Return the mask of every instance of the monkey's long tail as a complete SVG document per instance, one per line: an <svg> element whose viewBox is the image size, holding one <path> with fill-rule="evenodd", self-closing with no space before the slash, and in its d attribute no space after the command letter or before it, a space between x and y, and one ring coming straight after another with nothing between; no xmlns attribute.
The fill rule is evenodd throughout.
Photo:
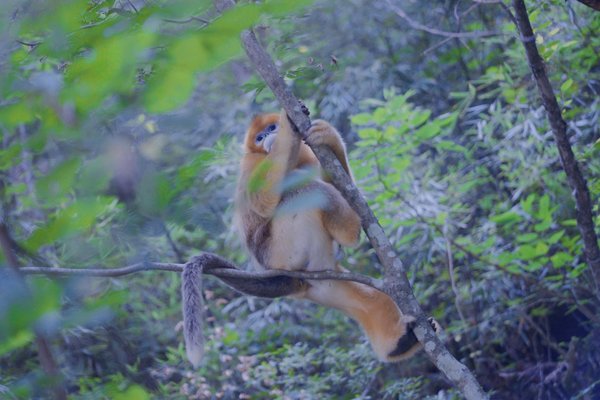
<svg viewBox="0 0 600 400"><path fill-rule="evenodd" d="M184 329L184 337L187 357L194 367L198 367L200 363L204 353L203 322L203 312L204 306L202 292L202 278L204 265L194 260L192 260L185 265L182 275L182 305Z"/></svg>

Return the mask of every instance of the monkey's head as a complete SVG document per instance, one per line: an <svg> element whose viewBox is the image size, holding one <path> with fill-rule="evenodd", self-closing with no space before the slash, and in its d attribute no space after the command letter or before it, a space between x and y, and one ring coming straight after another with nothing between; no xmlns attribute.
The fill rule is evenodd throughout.
<svg viewBox="0 0 600 400"><path fill-rule="evenodd" d="M253 153L261 153L265 154L269 153L276 138L279 127L279 123L280 115L276 113L271 113L269 114L261 114L255 117L254 118L246 134L244 145L244 149L248 152Z"/></svg>

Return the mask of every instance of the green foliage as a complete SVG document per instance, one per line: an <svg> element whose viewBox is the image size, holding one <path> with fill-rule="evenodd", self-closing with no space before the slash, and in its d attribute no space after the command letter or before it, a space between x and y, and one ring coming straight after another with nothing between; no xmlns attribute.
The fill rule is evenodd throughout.
<svg viewBox="0 0 600 400"><path fill-rule="evenodd" d="M410 18L446 31L496 31L496 36L450 41L407 26L383 1L242 1L218 17L207 0L136 1L58 0L31 2L8 0L0 9L0 24L7 32L0 40L0 197L3 217L21 265L75 268L111 268L144 261L181 262L200 251L212 251L241 264L247 261L231 228L231 205L240 154L239 139L252 113L280 108L242 56L239 35L252 25L289 83L315 116L331 121L346 137L355 179L404 260L417 297L444 328L446 343L498 398L596 396L598 369L597 289L585 261L571 193L515 27L497 4L402 4ZM123 278L19 279L0 268L0 398L46 398L52 385L38 364L35 335L42 331L48 338L71 398L273 398L454 399L459 395L434 375L422 356L396 366L377 363L356 324L335 311L288 299L270 301L241 297L212 279L206 278L206 361L196 372L185 360L180 330L179 278L173 273L142 273ZM600 213L599 101L600 18L577 2L548 0L528 3L538 45L568 126L577 159L588 182L595 214ZM377 276L380 272L367 245L347 251L342 263L354 271ZM251 179L251 190L261 190L270 166L265 162ZM314 171L287 178L283 190L311 178ZM323 200L312 197L288 205L295 210ZM568 362L570 374L561 375L563 362Z"/></svg>

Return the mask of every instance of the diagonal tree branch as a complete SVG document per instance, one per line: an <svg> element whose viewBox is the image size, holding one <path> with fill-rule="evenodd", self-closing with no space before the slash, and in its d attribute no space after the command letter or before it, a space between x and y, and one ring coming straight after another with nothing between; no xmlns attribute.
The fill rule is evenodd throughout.
<svg viewBox="0 0 600 400"><path fill-rule="evenodd" d="M538 51L535 41L535 36L528 15L526 7L523 0L513 0L513 7L521 41L525 49L529 65L534 76L554 137L562 166L567 176L568 183L572 190L576 205L576 220L583 241L586 260L594 279L597 288L600 287L600 250L593 220L592 205L587 184L572 150L567 133L567 125L562 116L561 110L546 72L544 62Z"/></svg>
<svg viewBox="0 0 600 400"><path fill-rule="evenodd" d="M600 0L576 0L579 2L597 11L600 11Z"/></svg>
<svg viewBox="0 0 600 400"><path fill-rule="evenodd" d="M462 393L468 399L484 399L488 397L470 370L453 356L434 332L413 293L402 264L379 222L360 193L329 148L323 146L311 147L324 169L330 176L333 183L361 218L362 225L384 269L383 287L380 289L387 294L396 302L403 313L416 317L415 335L423 345L425 351L431 360ZM262 47L252 31L244 31L241 36L246 53L258 71L287 113L290 119L298 129L303 138L311 125L310 119L303 113L301 105L280 76L271 58Z"/></svg>

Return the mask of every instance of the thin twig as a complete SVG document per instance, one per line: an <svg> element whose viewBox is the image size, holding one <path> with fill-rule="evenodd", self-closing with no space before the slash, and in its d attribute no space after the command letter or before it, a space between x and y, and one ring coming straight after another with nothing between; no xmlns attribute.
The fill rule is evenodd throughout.
<svg viewBox="0 0 600 400"><path fill-rule="evenodd" d="M206 25L209 24L209 21L200 17L192 16L191 17L184 19L180 20L165 18L161 19L165 22L180 24L185 24L190 22L195 21L201 22Z"/></svg>
<svg viewBox="0 0 600 400"><path fill-rule="evenodd" d="M176 257L178 262L181 263L184 261L184 256L182 252L178 247L172 237L168 228L166 224L162 219L160 222L168 242L170 245Z"/></svg>
<svg viewBox="0 0 600 400"><path fill-rule="evenodd" d="M454 271L454 264L452 251L448 237L447 232L447 222L444 226L443 234L445 245L448 265L448 269L451 286L453 292L455 297L455 305L458 313L463 323L467 324L466 319L462 310L461 304L460 293L457 287L456 283L456 279Z"/></svg>
<svg viewBox="0 0 600 400"><path fill-rule="evenodd" d="M407 22L412 28L424 31L435 35L453 38L481 38L485 37L498 36L503 34L502 32L494 31L461 32L444 31L424 25L410 18L404 10L391 2L391 0L386 1L389 6L396 14Z"/></svg>

